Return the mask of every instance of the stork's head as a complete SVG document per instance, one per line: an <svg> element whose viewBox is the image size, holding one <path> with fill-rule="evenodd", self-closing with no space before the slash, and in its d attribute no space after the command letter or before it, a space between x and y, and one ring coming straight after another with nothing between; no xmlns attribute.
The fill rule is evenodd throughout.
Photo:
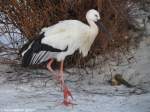
<svg viewBox="0 0 150 112"><path fill-rule="evenodd" d="M109 32L100 20L101 19L100 16L99 12L96 10L94 9L92 9L88 11L86 15L86 18L87 20L95 22L101 31L107 33L108 37L111 37L109 39L113 40L112 37L111 33Z"/></svg>
<svg viewBox="0 0 150 112"><path fill-rule="evenodd" d="M99 12L94 9L92 9L88 11L86 15L86 18L89 20L96 22L99 20L100 20L100 16Z"/></svg>

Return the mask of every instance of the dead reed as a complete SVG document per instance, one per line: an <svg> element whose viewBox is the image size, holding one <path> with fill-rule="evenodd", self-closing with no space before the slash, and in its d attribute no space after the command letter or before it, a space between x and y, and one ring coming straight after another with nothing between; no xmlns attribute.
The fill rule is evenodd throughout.
<svg viewBox="0 0 150 112"><path fill-rule="evenodd" d="M98 55L98 54L102 54L110 52L111 56L113 54L113 50L118 48L120 49L122 45L126 46L123 48L128 48L128 41L129 40L124 37L128 37L128 28L127 13L125 8L126 0L1 0L0 3L0 12L3 12L7 18L9 18L11 23L17 28L19 29L23 36L30 40L35 39L39 33L42 28L53 24L61 20L68 19L77 19L86 22L85 15L86 11L93 8L99 10L101 14L102 20L103 22L112 34L113 38L115 39L115 43L112 44L111 42L107 41L106 36L106 34L100 33L93 46L87 58L83 60L79 54L77 53L76 52L74 56L68 57L69 58L67 63L75 63L79 65L83 65L86 61ZM4 22L3 24L8 24ZM1 20L0 23L2 23Z"/></svg>

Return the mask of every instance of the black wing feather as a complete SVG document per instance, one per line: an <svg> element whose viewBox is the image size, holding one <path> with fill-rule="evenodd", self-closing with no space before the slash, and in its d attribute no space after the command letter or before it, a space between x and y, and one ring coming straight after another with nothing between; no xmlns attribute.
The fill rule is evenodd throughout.
<svg viewBox="0 0 150 112"><path fill-rule="evenodd" d="M63 50L55 48L51 46L44 44L41 43L42 38L44 38L44 34L43 32L40 36L39 34L39 38L35 40L33 40L29 42L28 42L24 45L20 51L20 53L21 53L25 52L23 56L22 62L22 66L26 67L27 66L31 63L32 59L34 53L39 53L40 51L55 52L64 52L68 50L68 46ZM41 57L42 56L38 57L36 63L38 63L40 61ZM28 47L31 46L30 48Z"/></svg>

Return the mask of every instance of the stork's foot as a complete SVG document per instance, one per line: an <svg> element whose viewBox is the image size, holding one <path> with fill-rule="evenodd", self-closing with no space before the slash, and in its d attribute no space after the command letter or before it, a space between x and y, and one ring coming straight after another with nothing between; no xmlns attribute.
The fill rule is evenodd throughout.
<svg viewBox="0 0 150 112"><path fill-rule="evenodd" d="M63 104L66 106L72 105L72 106L76 104L72 103L73 97L70 90L69 89L65 84L64 86L64 91L63 89L64 95L64 99Z"/></svg>
<svg viewBox="0 0 150 112"><path fill-rule="evenodd" d="M70 102L72 101L66 101L64 100L62 104L66 106L72 105L71 106L75 105L77 104Z"/></svg>

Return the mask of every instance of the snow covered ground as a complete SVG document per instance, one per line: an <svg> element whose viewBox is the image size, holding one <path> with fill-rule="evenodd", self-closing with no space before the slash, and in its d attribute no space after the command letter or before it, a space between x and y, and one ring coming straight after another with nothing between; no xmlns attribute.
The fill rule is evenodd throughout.
<svg viewBox="0 0 150 112"><path fill-rule="evenodd" d="M111 63L112 74L121 73L127 81L136 86L132 88L128 88L122 85L120 86L112 86L107 83L107 78L110 79L110 65L109 67L106 65L100 69L100 66L95 66L91 71L91 68L87 68L88 74L83 70L79 70L75 68L66 70L65 75L66 82L70 87L72 91L74 99L74 103L76 103L73 108L71 107L66 107L60 104L63 99L63 96L58 83L54 81L51 74L46 70L42 69L35 70L37 69L27 69L16 66L0 65L0 112L150 112L150 37L145 37L137 50L132 50L134 58L130 64L123 63L120 65L115 65L114 61L109 63ZM79 73L73 71L78 71L84 74L79 75Z"/></svg>
<svg viewBox="0 0 150 112"><path fill-rule="evenodd" d="M115 96L103 95L89 94L85 92L78 92L72 91L74 92L74 96L76 99L77 106L76 104L73 108L71 107L64 107L63 105L59 105L59 104L62 99L62 95L56 89L52 87L42 88L43 87L39 88L30 87L26 85L20 85L18 86L10 85L5 86L1 87L0 96L0 112L149 112L150 110L150 95L149 93L140 95L122 96Z"/></svg>

